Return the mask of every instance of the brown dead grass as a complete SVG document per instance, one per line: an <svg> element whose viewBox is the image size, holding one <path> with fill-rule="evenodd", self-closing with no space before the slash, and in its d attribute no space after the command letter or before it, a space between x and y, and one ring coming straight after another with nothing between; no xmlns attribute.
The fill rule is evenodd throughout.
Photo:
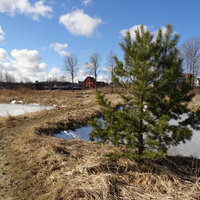
<svg viewBox="0 0 200 200"><path fill-rule="evenodd" d="M17 199L23 200L28 199L43 199L56 200L61 199L65 200L90 199L108 200L119 199L178 199L198 199L200 192L200 186L198 176L193 177L189 170L187 170L188 164L192 166L192 161L189 157L184 159L188 162L185 167L181 158L170 157L153 163L149 161L140 163L121 158L113 162L104 155L116 151L122 151L107 145L99 144L77 140L66 140L45 136L38 136L34 134L23 133L15 142L10 150L17 159L13 159L13 165L17 167L12 169L13 176L15 180L19 180L15 186L13 196ZM174 166L178 166L181 162L180 169L174 170Z"/></svg>
<svg viewBox="0 0 200 200"><path fill-rule="evenodd" d="M34 103L42 105L47 105L54 106L52 105L61 106L65 106L69 105L72 106L80 103L84 105L85 103L89 103L88 101L92 102L96 99L95 90L78 90L74 92L66 90L28 90L23 88L18 90L14 90L0 89L0 102L3 103L10 103L12 100L21 101L25 104L29 104ZM116 99L115 97L119 95L115 94L110 94L110 88L105 88L100 90L104 93L107 94L108 98L111 98L112 100Z"/></svg>
<svg viewBox="0 0 200 200"><path fill-rule="evenodd" d="M66 91L62 90L63 91L43 90L6 90L4 89L0 90L0 102L9 103L13 100L20 101L21 101L26 104L37 103L41 105L55 105L59 106L68 104L74 102L71 102L72 97L76 101L73 103L80 102L79 99L79 98L84 99L82 98L87 98L88 94L91 95L92 93L95 94L94 91L89 90L87 91L78 91L74 92L70 91Z"/></svg>
<svg viewBox="0 0 200 200"><path fill-rule="evenodd" d="M11 179L6 199L21 200L105 200L148 200L152 199L156 200L178 199L195 200L200 199L200 160L192 158L172 157L168 157L154 162L146 160L142 162L131 161L124 158L113 160L105 155L115 152L122 153L123 149L114 148L108 145L89 142L85 142L80 140L65 140L50 136L58 130L77 126L86 122L87 118L94 113L98 114L99 108L95 99L95 95L93 91L77 91L73 93L69 91L59 91L55 97L51 96L53 91L34 91L30 99L30 94L22 97L25 102L36 100L31 103L43 103L45 105L53 105L55 101L59 102L55 108L51 110L14 117L1 118L1 138L0 142L7 145L3 149L7 156L3 164L9 172ZM108 99L117 101L118 94L106 94ZM15 94L11 94L21 100L21 93ZM50 104L46 99L52 98ZM13 139L8 141L7 136ZM37 100L36 96L43 100Z"/></svg>
<svg viewBox="0 0 200 200"><path fill-rule="evenodd" d="M192 100L189 105L189 108L192 110L196 110L200 109L200 94L199 94L195 96Z"/></svg>

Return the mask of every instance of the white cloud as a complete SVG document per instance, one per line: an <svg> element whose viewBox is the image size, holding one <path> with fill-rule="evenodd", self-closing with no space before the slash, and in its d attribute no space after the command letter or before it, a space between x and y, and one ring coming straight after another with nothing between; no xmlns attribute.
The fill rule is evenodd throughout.
<svg viewBox="0 0 200 200"><path fill-rule="evenodd" d="M21 50L14 49L16 50L11 51L11 54L14 59L13 64L21 71L19 72L30 73L41 72L45 69L46 65L45 63L40 63L41 59L39 52L35 50L29 50L25 49Z"/></svg>
<svg viewBox="0 0 200 200"><path fill-rule="evenodd" d="M4 40L4 36L0 35L0 42L1 44Z"/></svg>
<svg viewBox="0 0 200 200"><path fill-rule="evenodd" d="M18 82L26 80L29 80L33 82L38 81L45 81L51 78L57 77L59 79L57 80L71 81L71 78L66 76L59 68L55 67L52 68L48 71L46 71L46 63L41 62L42 58L37 50L32 50L24 49L20 50L16 49L12 50L10 54L8 56L8 54L5 50L0 48L0 69L3 74L6 72L15 77ZM75 82L82 81L87 77L87 72L86 74L85 70L79 69L75 78ZM105 75L101 76L102 75L98 75L98 80L104 80L105 82Z"/></svg>
<svg viewBox="0 0 200 200"><path fill-rule="evenodd" d="M8 54L7 53L5 49L1 48L0 49L0 60L2 61L9 60Z"/></svg>
<svg viewBox="0 0 200 200"><path fill-rule="evenodd" d="M55 79L59 80L64 79L64 80L66 79L62 77L64 77L64 74L62 74L59 68L55 67L51 68L47 75L47 79L51 79L51 80L55 78Z"/></svg>
<svg viewBox="0 0 200 200"><path fill-rule="evenodd" d="M29 80L33 82L37 81L35 80L41 81L45 81L49 78L61 76L63 76L63 75L57 67L54 67L49 70L51 71L45 72L46 67L46 63L41 62L41 57L38 51L36 50L30 50L24 49L20 50L16 49L12 50L10 54L11 54L10 59L8 55L8 54L5 50L5 49L0 48L0 69L3 74L8 73L14 77L15 77L18 82L25 80Z"/></svg>
<svg viewBox="0 0 200 200"><path fill-rule="evenodd" d="M110 67L104 67L103 66L102 71L106 73L110 73L111 71L112 70L108 68Z"/></svg>
<svg viewBox="0 0 200 200"><path fill-rule="evenodd" d="M136 37L135 32L140 26L141 25L136 25L134 26L129 29L124 29L120 31L120 34L124 37L125 37L127 32L129 31L132 39L135 39L135 35ZM145 25L144 24L144 29L145 31L150 29Z"/></svg>
<svg viewBox="0 0 200 200"><path fill-rule="evenodd" d="M8 62L0 62L0 67L1 71L8 71L6 72L10 71L8 72L13 72L17 70L13 65L12 63Z"/></svg>
<svg viewBox="0 0 200 200"><path fill-rule="evenodd" d="M99 18L93 18L86 14L85 14L83 10L79 9L76 10L71 12L65 15L60 16L59 22L65 26L65 27L71 34L76 35L88 36L88 37L93 35L96 28L101 24L102 24L102 20Z"/></svg>
<svg viewBox="0 0 200 200"><path fill-rule="evenodd" d="M1 0L0 3L0 12L3 13L7 13L12 16L13 16L16 14L23 14L31 16L32 19L37 20L38 20L40 16L48 18L51 18L52 16L52 8L49 6L44 4L44 0L36 1L33 5L28 1L30 0Z"/></svg>
<svg viewBox="0 0 200 200"><path fill-rule="evenodd" d="M161 29L163 34L165 34L165 33L167 29L167 28L163 26L159 29ZM151 32L154 36L154 38L156 38L158 34L158 30ZM176 32L173 32L174 35Z"/></svg>
<svg viewBox="0 0 200 200"><path fill-rule="evenodd" d="M70 53L64 50L64 49L68 47L68 44L53 43L51 44L50 45L50 49L54 49L55 53L56 52L61 56L68 56Z"/></svg>
<svg viewBox="0 0 200 200"><path fill-rule="evenodd" d="M82 2L82 6L83 5L87 6L93 3L93 1L91 0L83 0Z"/></svg>
<svg viewBox="0 0 200 200"><path fill-rule="evenodd" d="M41 59L41 57L38 51L34 50L26 50L28 49L18 50L16 49L11 51L11 56L12 54L13 59L11 62L12 65L15 70L15 73L18 78L18 80L22 77L26 77L30 79L32 81L40 80L44 80L44 79L46 76L44 71L46 67L46 63L40 63Z"/></svg>
<svg viewBox="0 0 200 200"><path fill-rule="evenodd" d="M81 70L80 69L77 73L75 78L75 82L82 81L84 81L87 75L87 73L85 71Z"/></svg>
<svg viewBox="0 0 200 200"><path fill-rule="evenodd" d="M98 81L111 82L109 75L107 75L99 74L97 78L97 82Z"/></svg>
<svg viewBox="0 0 200 200"><path fill-rule="evenodd" d="M49 74L53 75L52 76L56 74L60 73L60 71L57 67L53 67L50 71Z"/></svg>
<svg viewBox="0 0 200 200"><path fill-rule="evenodd" d="M40 61L41 59L39 52L35 50L28 50L26 49L20 50L15 49L11 51L11 54L16 60L21 62L22 60L24 63L28 63L28 64L32 63L36 63Z"/></svg>
<svg viewBox="0 0 200 200"><path fill-rule="evenodd" d="M1 26L0 27L0 33L1 35L5 35L5 34Z"/></svg>
<svg viewBox="0 0 200 200"><path fill-rule="evenodd" d="M0 42L1 44L4 40L4 36L5 34L1 26L0 27Z"/></svg>

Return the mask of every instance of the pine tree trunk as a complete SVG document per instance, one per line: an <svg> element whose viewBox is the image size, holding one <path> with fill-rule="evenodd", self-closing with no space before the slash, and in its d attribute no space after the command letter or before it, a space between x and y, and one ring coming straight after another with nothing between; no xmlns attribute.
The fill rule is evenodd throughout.
<svg viewBox="0 0 200 200"><path fill-rule="evenodd" d="M140 126L139 139L138 137L139 141L138 150L139 155L142 155L144 149L143 138L143 111L144 113L143 108L143 95L142 93L141 100L141 105L142 105L140 109L141 114L140 121Z"/></svg>

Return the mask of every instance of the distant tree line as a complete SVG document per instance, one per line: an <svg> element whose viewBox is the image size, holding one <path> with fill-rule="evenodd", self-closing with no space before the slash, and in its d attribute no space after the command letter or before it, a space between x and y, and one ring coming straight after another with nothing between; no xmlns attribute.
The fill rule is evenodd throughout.
<svg viewBox="0 0 200 200"><path fill-rule="evenodd" d="M0 82L11 83L15 83L16 81L15 77L11 74L7 72L3 73L4 72L0 72Z"/></svg>
<svg viewBox="0 0 200 200"><path fill-rule="evenodd" d="M200 36L196 36L191 38L186 41L179 47L180 53L180 57L183 61L183 73L187 75L191 80L191 85L195 86L195 81L200 75ZM68 79L72 84L72 88L74 88L75 81L74 81L78 74L80 67L78 56L74 54L71 54L64 57L64 62L63 69L69 77ZM85 68L87 71L87 75L92 75L97 83L98 78L100 71L100 66L102 58L98 51L89 55L89 61L85 63ZM114 67L116 66L115 59L116 56L113 51L109 51L107 58L107 61L105 65L104 72L108 74L110 78L111 92L113 92L113 87ZM0 83L6 83L7 85L11 85L18 82L25 83L31 83L32 81L27 77L21 77L21 81L17 80L14 75L6 71L4 73L0 71ZM48 78L45 82L44 80L43 83L48 82L51 88L52 85L67 81L67 76L63 75L64 76ZM97 84L95 88L97 91Z"/></svg>

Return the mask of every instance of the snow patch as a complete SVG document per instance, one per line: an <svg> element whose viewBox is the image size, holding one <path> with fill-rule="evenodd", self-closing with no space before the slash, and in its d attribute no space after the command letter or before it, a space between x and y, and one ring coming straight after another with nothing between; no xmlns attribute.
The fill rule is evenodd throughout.
<svg viewBox="0 0 200 200"><path fill-rule="evenodd" d="M9 103L14 104L22 104L24 102L22 101L13 100Z"/></svg>
<svg viewBox="0 0 200 200"><path fill-rule="evenodd" d="M51 109L54 107L52 106L45 106L29 104L20 104L16 103L18 104L15 103L18 102L18 101L13 100L12 103L8 104L0 104L0 116L4 117L9 116L13 116L22 115L26 113L36 112L38 111ZM22 101L19 101L19 103L20 102Z"/></svg>

